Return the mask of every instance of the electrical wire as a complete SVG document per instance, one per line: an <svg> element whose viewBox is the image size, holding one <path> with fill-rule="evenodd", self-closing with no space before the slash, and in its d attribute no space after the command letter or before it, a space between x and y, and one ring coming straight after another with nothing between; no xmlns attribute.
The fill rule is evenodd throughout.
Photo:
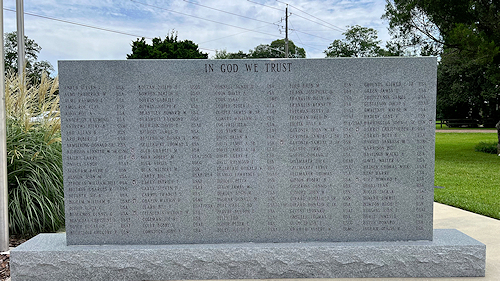
<svg viewBox="0 0 500 281"><path fill-rule="evenodd" d="M291 25L292 29L289 30L292 31L299 40L299 42L300 42L302 46L306 46L313 49L321 51L323 51L319 49L310 45L306 44L303 43L298 33L293 27L293 26L292 22L288 23Z"/></svg>
<svg viewBox="0 0 500 281"><path fill-rule="evenodd" d="M276 35L268 33L253 30L233 25L208 19L188 14L160 7L140 2L133 0L129 0L132 2L143 5L167 11L173 13L181 14L182 15L191 17L207 21L215 23L232 27L244 30L263 34L271 36L276 37Z"/></svg>
<svg viewBox="0 0 500 281"><path fill-rule="evenodd" d="M337 31L342 31L340 32L344 31L338 28L333 27L322 24L302 16L298 14L294 13L295 16L302 18L309 21L317 24L331 29Z"/></svg>
<svg viewBox="0 0 500 281"><path fill-rule="evenodd" d="M279 0L274 0L276 1L283 4L290 5L288 6L292 7L297 10L314 18L331 26L339 30L340 31L345 31L345 29L339 27L325 21L319 18L304 11L290 4L283 2Z"/></svg>
<svg viewBox="0 0 500 281"><path fill-rule="evenodd" d="M296 32L302 33L313 37L319 38L324 40L331 41L331 39L326 38L318 36L308 33L298 30L293 30Z"/></svg>
<svg viewBox="0 0 500 281"><path fill-rule="evenodd" d="M27 12L24 12L24 14L49 20L51 20L65 23L75 25L89 28L103 31L110 32L123 35L131 36L139 38L143 38L152 40L153 38L145 36L137 35L124 32L105 28L100 27L87 24L80 23L61 19L45 16L31 13ZM199 49L204 50L215 52L216 50L205 48L199 47ZM4 10L12 12L16 12L17 11L9 8L3 8ZM263 33L256 30L248 30L245 32L256 32ZM214 39L214 40L203 42L204 43L214 41L219 39ZM276 37L275 35L267 34L265 35L270 35L274 37ZM228 36L221 38L222 39L231 36ZM269 23L272 24L276 24L274 23Z"/></svg>
<svg viewBox="0 0 500 281"><path fill-rule="evenodd" d="M317 22L307 18L299 15L295 13L292 14L315 23L337 31L345 31L345 30L341 28L329 23L310 14L306 12L301 10L294 6L278 0L275 0L278 2L289 5L291 7L318 20L324 22L330 26L328 26ZM313 37L319 38L324 40L331 41L331 39L326 38L322 37L312 34L298 30L294 29L293 31L297 33L302 33ZM269 8L282 11L282 10L277 8L266 5L256 2L250 0L246 0L249 2L264 6L268 8Z"/></svg>
<svg viewBox="0 0 500 281"><path fill-rule="evenodd" d="M33 13L25 12L23 13L27 15L41 18L65 23L89 28L113 33L147 39L152 39L154 38L129 33L111 29L96 26L67 20L60 19L52 17L35 14ZM250 32L254 32L274 37L276 37L276 35L259 31L255 29L249 29L233 25L199 17L168 9L144 3L139 2L134 0L130 0L133 2L144 5L167 11L184 15L232 27L240 29L245 30L245 32L243 32L204 42L201 43L201 44L226 38L238 35L243 33ZM266 23L267 24L277 25L277 23L273 23L264 21L240 15L206 6L189 1L182 0L189 3L194 4L207 8L253 20ZM329 39L294 29L292 30L297 33L301 33L311 36L330 41L332 39ZM280 9L269 6L248 0L246 1L281 11ZM15 10L7 8L3 8L4 10L12 12L16 12ZM211 51L215 51L216 50L205 48L200 47L200 49ZM296 14L293 15L315 22L311 20ZM322 26L329 27L320 23L314 22ZM276 0L277 1L283 3L283 2ZM294 7L295 9L300 10ZM297 37L300 39L297 34Z"/></svg>
<svg viewBox="0 0 500 281"><path fill-rule="evenodd" d="M120 34L130 36L142 38L143 37L146 39L152 39L152 38L144 36L136 35L124 32L99 27L86 24L79 23L66 20L59 19L51 17L39 15L27 12L24 12L24 14L32 16L46 19L56 21L62 22L64 23L76 25L85 27L99 30L104 31ZM12 9L6 8L2 8L7 11L15 12L17 11Z"/></svg>
<svg viewBox="0 0 500 281"><path fill-rule="evenodd" d="M213 39L208 41L200 42L200 44L204 44L205 43L216 41L227 38L235 36L249 32L252 32L250 31L244 31L242 32L241 32L234 34L222 37L215 39ZM256 31L261 28L265 27L267 26L262 26L255 29L253 30ZM272 24L276 24L278 23L274 23ZM274 36L273 36L274 38L276 37Z"/></svg>
<svg viewBox="0 0 500 281"><path fill-rule="evenodd" d="M246 0L249 2L263 6L273 9L277 10L282 11L281 9L266 5L256 2L250 0Z"/></svg>
<svg viewBox="0 0 500 281"><path fill-rule="evenodd" d="M229 14L240 17L256 21L269 24L274 25L274 23L268 22L253 18L241 15L226 11L211 7L199 4L200 3L193 2L186 0L182 0L185 2L196 5L213 10Z"/></svg>
<svg viewBox="0 0 500 281"><path fill-rule="evenodd" d="M79 23L66 20L59 19L51 17L39 15L27 12L24 12L24 14L32 16L50 20L66 23L89 28L95 29L103 31L115 33L123 35L131 36L136 37L148 39L152 39L154 38L144 36L136 35L124 32L99 27L86 24ZM216 52L216 50L205 48L199 47L199 49ZM7 8L2 8L7 11L16 12L15 10Z"/></svg>
<svg viewBox="0 0 500 281"><path fill-rule="evenodd" d="M298 36L298 34L296 34L294 35L298 37L296 38L299 38L300 43L301 41L301 46L305 46L311 49L312 49L316 50L324 52L322 51L325 51L316 47L311 46L313 45L305 44L303 43ZM290 30L294 32L296 31L292 30Z"/></svg>

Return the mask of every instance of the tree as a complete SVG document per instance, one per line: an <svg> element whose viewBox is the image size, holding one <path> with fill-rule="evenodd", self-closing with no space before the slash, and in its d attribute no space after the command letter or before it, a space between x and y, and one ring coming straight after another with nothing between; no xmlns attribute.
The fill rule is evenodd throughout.
<svg viewBox="0 0 500 281"><path fill-rule="evenodd" d="M249 54L247 54L240 50L239 52L235 53L229 53L225 50L216 50L216 55L215 53L214 59L245 59L249 57Z"/></svg>
<svg viewBox="0 0 500 281"><path fill-rule="evenodd" d="M163 41L160 37L152 39L152 45L147 44L144 38L138 39L132 43L132 53L127 55L127 59L207 59L209 55L198 50L198 45L189 40L178 41L176 33L172 31L170 35L167 35Z"/></svg>
<svg viewBox="0 0 500 281"><path fill-rule="evenodd" d="M285 58L285 39L277 39L279 40L272 41L271 44L261 44L257 46L247 54L240 50L236 53L229 53L225 50L217 51L213 59L236 59L269 58ZM304 49L296 46L290 39L288 42L288 58L306 58L306 53Z"/></svg>
<svg viewBox="0 0 500 281"><path fill-rule="evenodd" d="M416 54L425 55L439 55L441 59L438 69L438 114L445 118L479 118L500 120L499 100L500 94L500 8L498 1L486 0L388 0L386 7L386 12L383 17L389 20L389 28L394 39L407 48L413 49Z"/></svg>
<svg viewBox="0 0 500 281"><path fill-rule="evenodd" d="M371 28L363 27L356 25L349 28L343 34L346 38L341 40L338 39L333 41L330 45L327 50L324 51L327 57L373 57L385 55L390 55L391 53L382 49L378 44L382 41L378 39L377 31Z"/></svg>
<svg viewBox="0 0 500 281"><path fill-rule="evenodd" d="M257 45L254 49L249 51L249 58L285 58L285 39L279 39L272 41L270 45L265 44ZM304 49L296 46L291 40L288 40L288 58L306 58L306 53Z"/></svg>
<svg viewBox="0 0 500 281"><path fill-rule="evenodd" d="M49 76L54 69L48 61L37 61L40 52L42 48L33 40L25 36L25 51L26 77L35 84L40 82L43 72L46 72ZM18 73L18 56L17 31L12 31L14 32L5 33L4 38L5 68L6 74L11 73Z"/></svg>

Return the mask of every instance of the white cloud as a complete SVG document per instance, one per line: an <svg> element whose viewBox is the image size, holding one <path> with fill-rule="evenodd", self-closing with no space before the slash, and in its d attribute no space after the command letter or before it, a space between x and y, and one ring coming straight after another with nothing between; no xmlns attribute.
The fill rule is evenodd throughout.
<svg viewBox="0 0 500 281"><path fill-rule="evenodd" d="M333 40L342 38L341 31L335 28L329 28L329 23L345 30L346 26L359 25L373 28L379 31L379 39L388 40L387 25L380 17L384 12L385 0L315 0L311 1L295 0L286 1L264 0L203 0L175 0L171 1L149 0L136 0L159 8L143 5L129 0L65 0L24 0L25 12L89 25L146 37L164 37L172 30L177 30L179 40L189 39L198 44L203 50L213 56L215 49L236 52L240 50L246 52L260 44L267 44L276 39L284 37L284 2L290 3L289 10L292 14L289 19L289 37L297 45L306 49L307 57L324 57L324 51ZM138 37L124 35L27 15L25 15L25 34L36 41L42 48L40 59L47 60L57 67L57 60L82 59L125 59L127 54L131 52L131 43ZM4 32L16 30L15 12L4 11ZM4 0L4 7L15 10L15 0ZM233 14L242 15L249 18L239 17ZM214 9L226 11L226 13Z"/></svg>

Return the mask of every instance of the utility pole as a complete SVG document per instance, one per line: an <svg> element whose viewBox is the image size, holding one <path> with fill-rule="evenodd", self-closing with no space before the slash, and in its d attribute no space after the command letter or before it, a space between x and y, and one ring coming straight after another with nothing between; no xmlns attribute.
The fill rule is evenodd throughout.
<svg viewBox="0 0 500 281"><path fill-rule="evenodd" d="M5 95L4 64L4 54L3 17L3 10L0 14L0 46L1 50L0 55L0 128L0 251L9 251L9 239L8 216L8 191L7 170L7 166L6 123ZM3 0L0 0L0 7L3 7Z"/></svg>
<svg viewBox="0 0 500 281"><path fill-rule="evenodd" d="M285 17L285 58L287 58L289 57L288 46L288 4L286 4Z"/></svg>
<svg viewBox="0 0 500 281"><path fill-rule="evenodd" d="M24 77L25 57L25 52L24 29L24 7L23 0L16 0L16 4L17 26L17 32L18 54L18 70L19 78L22 83L19 84L25 84Z"/></svg>

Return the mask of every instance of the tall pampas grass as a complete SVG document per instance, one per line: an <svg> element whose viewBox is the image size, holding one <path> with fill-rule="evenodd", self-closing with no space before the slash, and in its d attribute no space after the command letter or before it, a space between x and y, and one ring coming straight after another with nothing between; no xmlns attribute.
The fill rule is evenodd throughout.
<svg viewBox="0 0 500 281"><path fill-rule="evenodd" d="M62 164L62 155L60 129L58 83L57 78L53 79L44 74L39 84L31 84L25 77L21 78L13 73L6 76L5 95L7 122L7 133L9 213L9 233L24 236L30 236L42 232L55 232L64 225L64 206Z"/></svg>

